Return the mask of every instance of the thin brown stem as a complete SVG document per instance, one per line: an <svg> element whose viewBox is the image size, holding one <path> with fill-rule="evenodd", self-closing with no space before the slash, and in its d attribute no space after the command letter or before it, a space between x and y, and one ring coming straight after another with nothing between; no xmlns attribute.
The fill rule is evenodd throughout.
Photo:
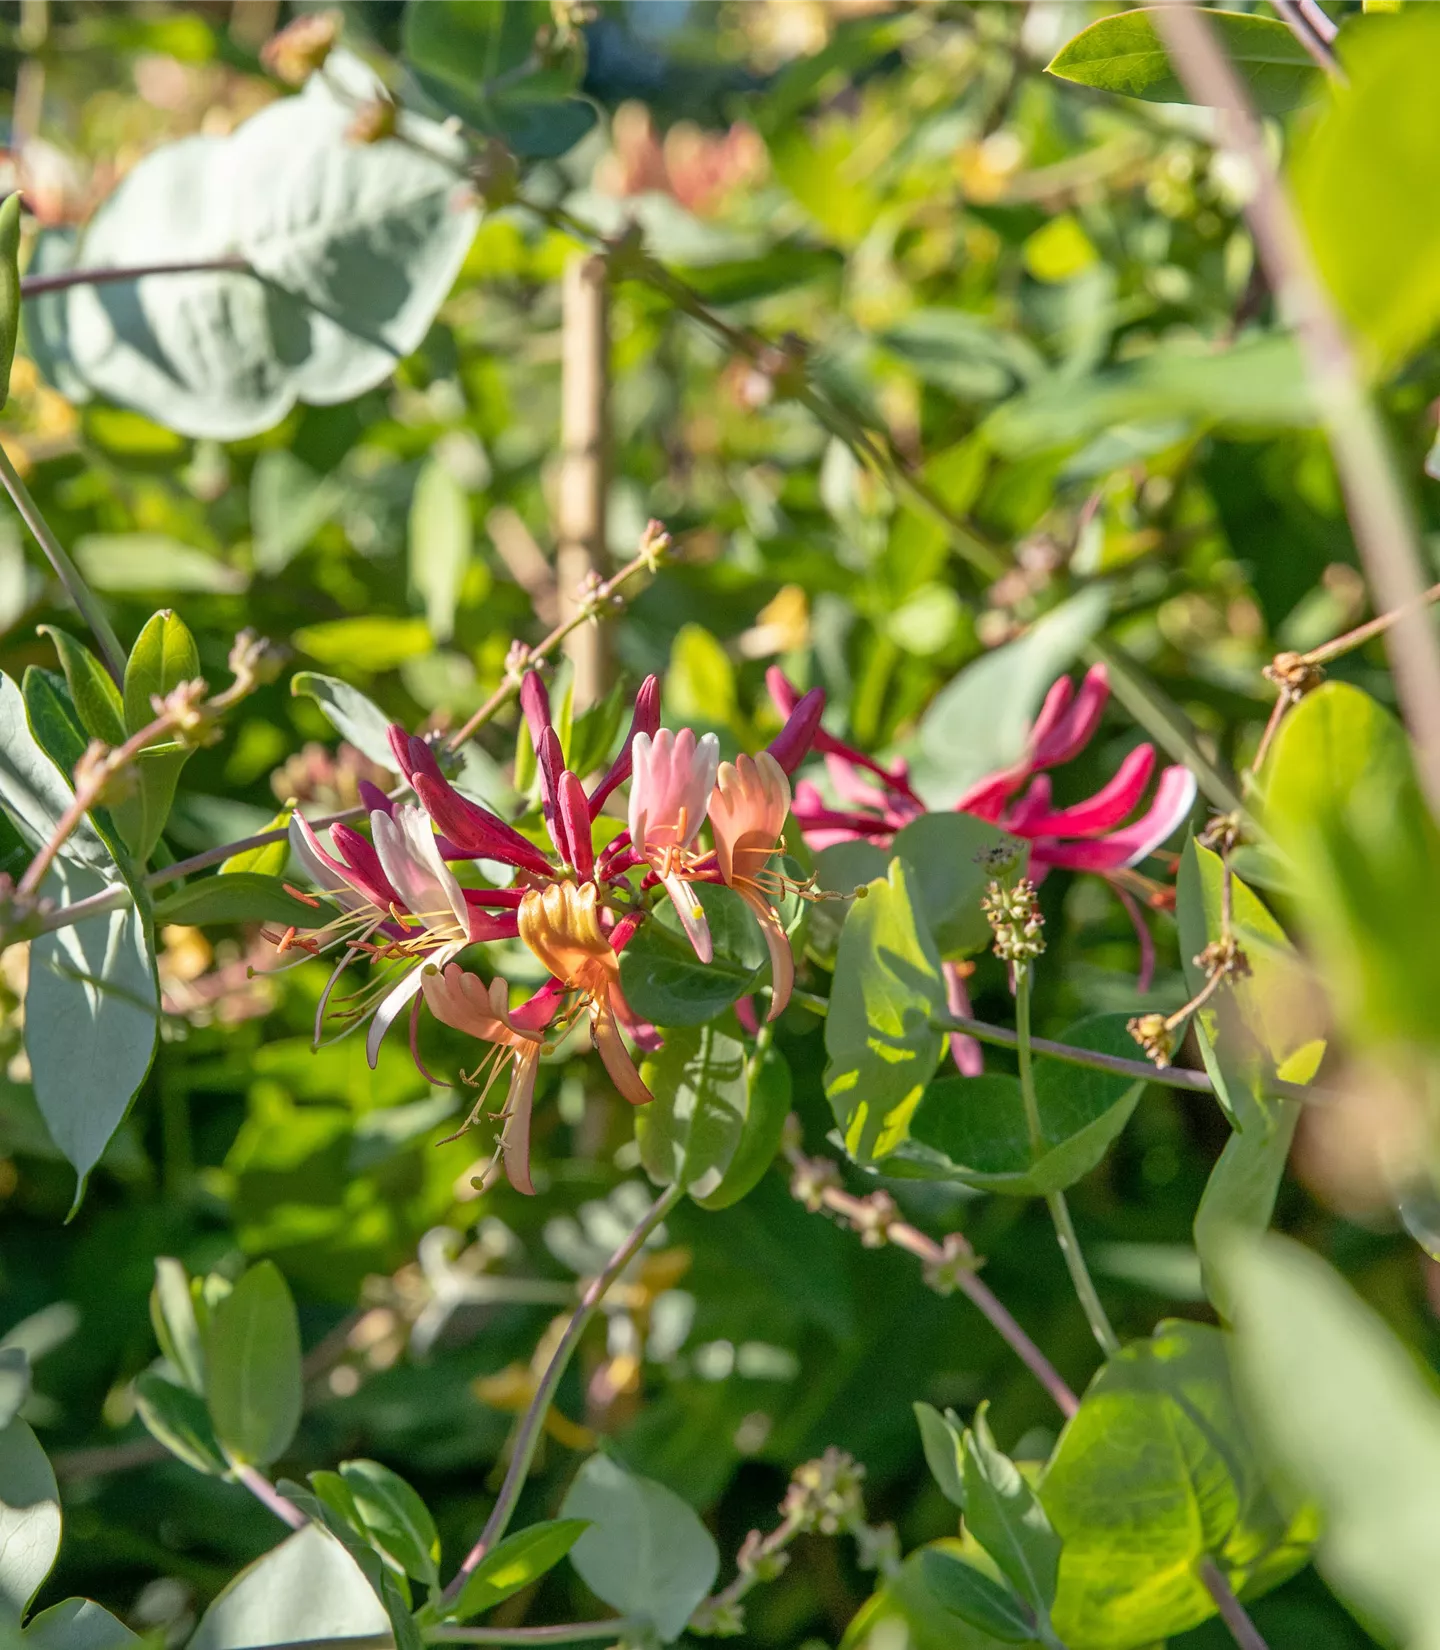
<svg viewBox="0 0 1440 1650"><path fill-rule="evenodd" d="M110 673L118 683L123 680L126 654L101 606L71 558L49 526L4 448L0 444L0 480L70 598L95 637Z"/></svg>
<svg viewBox="0 0 1440 1650"><path fill-rule="evenodd" d="M1207 1555L1198 1566L1198 1576L1214 1601L1221 1617L1240 1650L1267 1650L1266 1642L1235 1594L1223 1572L1213 1558Z"/></svg>
<svg viewBox="0 0 1440 1650"><path fill-rule="evenodd" d="M1354 349L1314 265L1298 215L1279 178L1248 95L1200 9L1187 0L1170 0L1155 13L1179 77L1196 102L1214 106L1224 145L1245 159L1258 183L1246 213L1261 264L1295 332L1342 485L1357 547L1379 606L1396 612L1389 649L1398 698L1417 750L1419 771L1433 812L1440 816L1440 643L1421 611L1424 560L1413 515L1396 472L1383 427L1368 397Z"/></svg>
<svg viewBox="0 0 1440 1650"><path fill-rule="evenodd" d="M551 1404L562 1377L586 1329L608 1291L683 1196L685 1186L678 1181L666 1189L614 1253L600 1274L587 1286L538 1385L517 1430L511 1459L495 1505L481 1534L441 1596L444 1603L452 1602L489 1551L503 1538L522 1491Z"/></svg>
<svg viewBox="0 0 1440 1650"><path fill-rule="evenodd" d="M101 285L131 282L155 276L224 272L247 273L251 268L243 257L223 257L214 259L157 263L145 265L108 268L79 268L23 277L21 281L21 297L32 297L81 285Z"/></svg>
<svg viewBox="0 0 1440 1650"><path fill-rule="evenodd" d="M1295 0L1271 0L1281 20L1322 71L1342 85L1345 78L1338 62L1329 47L1327 38L1319 34L1311 25Z"/></svg>
<svg viewBox="0 0 1440 1650"><path fill-rule="evenodd" d="M421 1630L426 1642L511 1646L567 1644L599 1639L621 1641L642 1624L625 1616L605 1620L534 1627L499 1628L443 1626Z"/></svg>
<svg viewBox="0 0 1440 1650"><path fill-rule="evenodd" d="M1377 636L1385 634L1402 617L1440 601L1440 583L1428 589L1406 608L1381 614L1342 635L1301 655L1303 662L1309 665L1323 665L1355 649Z"/></svg>
<svg viewBox="0 0 1440 1650"><path fill-rule="evenodd" d="M448 741L448 748L453 752L495 715L518 691L524 671L545 660L581 625L598 619L599 614L612 605L625 585L643 571L654 571L668 544L668 537L662 546L649 545L608 579L599 583L587 601L553 628L536 647L520 649L520 662L509 670L498 688Z"/></svg>

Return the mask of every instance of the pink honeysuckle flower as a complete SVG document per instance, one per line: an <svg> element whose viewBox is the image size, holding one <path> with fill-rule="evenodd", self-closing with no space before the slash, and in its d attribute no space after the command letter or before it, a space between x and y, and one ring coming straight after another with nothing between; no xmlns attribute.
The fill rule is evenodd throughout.
<svg viewBox="0 0 1440 1650"><path fill-rule="evenodd" d="M719 765L719 739L711 732L697 740L692 729L684 728L675 733L661 727L651 736L641 732L633 741L633 771L629 801L629 838L636 861L649 865L664 886L700 962L709 963L713 957L713 945L705 913L685 877L693 859L692 846L705 820Z"/></svg>
<svg viewBox="0 0 1440 1650"><path fill-rule="evenodd" d="M483 1086L471 1113L454 1138L478 1122L489 1094L507 1064L513 1064L497 1151L509 1183L520 1193L534 1195L529 1165L531 1119L539 1060L544 1047L544 1029L560 1005L559 994L547 988L516 1010L510 1010L508 984L498 976L488 985L453 962L441 968L432 963L423 970L422 985L427 1006L441 1022L495 1046L468 1081Z"/></svg>
<svg viewBox="0 0 1440 1650"><path fill-rule="evenodd" d="M1175 764L1162 771L1149 807L1138 819L1125 823L1140 805L1155 768L1154 746L1140 745L1126 757L1113 779L1088 800L1060 810L1051 805L1051 782L1044 771L1069 761L1086 745L1097 729L1109 695L1106 667L1098 664L1088 672L1078 692L1069 678L1060 678L1048 693L1019 761L980 780L957 803L955 808L996 825L1028 843L1032 875L1041 875L1052 866L1110 875L1136 865L1160 847L1192 808L1197 784L1187 768ZM796 788L794 812L808 843L818 849L846 839L867 838L881 846L924 809L901 763L890 770L827 735L814 743L826 752L831 782L850 809L831 807L815 786L803 780ZM878 789L861 777L861 768L881 778ZM783 709L787 696L776 695Z"/></svg>
<svg viewBox="0 0 1440 1650"><path fill-rule="evenodd" d="M598 817L608 797L631 776L634 742L639 735L654 736L660 725L660 682L653 674L646 678L637 692L630 729L620 752L589 798L589 810L592 819Z"/></svg>
<svg viewBox="0 0 1440 1650"><path fill-rule="evenodd" d="M347 1031L370 1017L366 1048L369 1065L376 1066L381 1039L402 1009L416 997L421 985L421 967L426 961L442 967L472 942L515 936L519 928L514 914L492 915L469 898L443 860L426 811L415 804L397 803L371 813L372 842L342 823L329 827L330 852L300 814L293 815L289 827L292 852L317 888L335 900L344 915L297 943L317 955L338 945L342 953L317 1007L316 1042L335 986L346 966L362 954L400 967L398 982L392 969L347 1006Z"/></svg>
<svg viewBox="0 0 1440 1650"><path fill-rule="evenodd" d="M764 885L767 864L778 848L791 803L791 786L777 759L766 750L754 757L742 754L735 763L720 763L708 810L721 879L746 901L758 918L771 960L772 1000L768 1018L773 1021L784 1009L793 990L794 962L788 939Z"/></svg>

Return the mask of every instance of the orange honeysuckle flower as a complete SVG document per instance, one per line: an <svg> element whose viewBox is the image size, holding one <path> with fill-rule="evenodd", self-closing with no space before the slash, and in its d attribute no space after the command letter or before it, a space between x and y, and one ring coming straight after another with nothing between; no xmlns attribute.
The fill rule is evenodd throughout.
<svg viewBox="0 0 1440 1650"><path fill-rule="evenodd" d="M777 850L791 803L790 783L778 760L766 750L753 757L742 754L734 764L721 762L709 806L709 817L714 837L717 863L723 880L755 911L769 951L772 970L772 1001L768 1018L773 1020L784 1010L793 989L794 963L788 940L763 882L769 860Z"/></svg>
<svg viewBox="0 0 1440 1650"><path fill-rule="evenodd" d="M645 1104L652 1098L621 1038L616 1013L631 1018L620 989L619 959L600 925L596 884L565 881L527 892L518 910L519 936L565 989L576 991L589 1009L593 1041L617 1089L632 1104Z"/></svg>
<svg viewBox="0 0 1440 1650"><path fill-rule="evenodd" d="M544 1032L515 1025L510 1009L508 984L498 976L487 987L481 979L452 962L441 971L432 965L425 970L421 983L430 1011L445 1024L496 1046L494 1051L475 1072L476 1083L487 1064L492 1066L478 1099L460 1134L478 1120L487 1097L509 1058L513 1057L514 1068L498 1147L507 1178L515 1189L530 1196L535 1192L529 1170L530 1125L539 1059L544 1047Z"/></svg>

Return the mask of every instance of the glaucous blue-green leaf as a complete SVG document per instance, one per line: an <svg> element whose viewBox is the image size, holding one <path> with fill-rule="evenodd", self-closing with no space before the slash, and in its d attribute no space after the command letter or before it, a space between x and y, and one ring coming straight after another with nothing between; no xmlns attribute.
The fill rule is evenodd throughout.
<svg viewBox="0 0 1440 1650"><path fill-rule="evenodd" d="M1012 1461L996 1446L986 1416L987 1403L982 1403L963 1437L966 1528L991 1557L1038 1622L1046 1623L1055 1595L1062 1544L1034 1491Z"/></svg>
<svg viewBox="0 0 1440 1650"><path fill-rule="evenodd" d="M363 1572L337 1539L313 1523L295 1533L243 1571L223 1589L207 1609L189 1643L189 1650L248 1650L252 1647L307 1641L367 1637L391 1631L390 1617Z"/></svg>
<svg viewBox="0 0 1440 1650"><path fill-rule="evenodd" d="M851 1157L864 1163L894 1150L906 1137L912 1115L937 1067L944 1038L936 1026L946 1015L945 988L938 955L928 927L913 903L914 872L895 858L886 877L875 880L852 905L840 938L825 1030L826 1054L825 1089Z"/></svg>
<svg viewBox="0 0 1440 1650"><path fill-rule="evenodd" d="M660 904L621 952L621 981L626 1000L637 1015L663 1028L704 1025L760 984L768 961L764 942L753 914L735 892L719 884L695 883L691 885L705 911L715 950L710 964L700 963L667 902Z"/></svg>
<svg viewBox="0 0 1440 1650"><path fill-rule="evenodd" d="M364 1521L348 1482L337 1473L323 1470L309 1474L311 1489L282 1478L277 1485L279 1492L338 1541L361 1572L385 1608L394 1637L395 1650L422 1650L419 1627L412 1610L409 1583L397 1560L384 1556Z"/></svg>
<svg viewBox="0 0 1440 1650"><path fill-rule="evenodd" d="M828 845L815 856L814 870L817 888L851 897L856 889L886 876L891 854L868 840L852 839ZM841 933L850 910L850 899L816 901L807 929L807 943L810 954L824 966L833 971Z"/></svg>
<svg viewBox="0 0 1440 1650"><path fill-rule="evenodd" d="M1316 1528L1312 1512L1286 1517L1271 1499L1251 1440L1242 1424L1229 1371L1226 1334L1203 1324L1165 1320L1150 1338L1127 1346L1102 1368L1086 1391L1079 1411L1066 1425L1039 1487L1040 1501L1063 1544L1052 1623L1068 1650L1136 1650L1185 1631L1216 1612L1195 1568L1206 1555L1214 1559L1236 1592L1253 1596L1277 1585L1306 1561Z"/></svg>
<svg viewBox="0 0 1440 1650"><path fill-rule="evenodd" d="M668 1031L663 1048L646 1061L642 1074L655 1099L635 1115L642 1165L657 1184L683 1183L690 1195L707 1208L723 1208L746 1194L774 1160L791 1100L790 1072L784 1057L771 1047L754 1054L738 1034L738 1026L730 1016L717 1022Z"/></svg>
<svg viewBox="0 0 1440 1650"><path fill-rule="evenodd" d="M1011 765L1021 756L1033 719L1054 679L1069 667L1089 637L1102 626L1109 606L1109 591L1097 584L1074 596L1033 625L1024 636L989 653L960 672L931 702L920 724L914 777L932 809L948 808L984 775Z"/></svg>
<svg viewBox="0 0 1440 1650"><path fill-rule="evenodd" d="M1325 284L1377 371L1392 368L1427 340L1440 320L1440 231L1430 213L1415 209L1433 185L1429 159L1440 143L1440 113L1430 72L1440 48L1440 12L1430 5L1411 4L1396 17L1369 21L1364 28L1346 32L1341 48L1346 84L1337 88L1296 146L1289 179L1311 248Z"/></svg>
<svg viewBox="0 0 1440 1650"><path fill-rule="evenodd" d="M32 1069L35 1097L54 1141L77 1172L77 1204L89 1174L124 1117L149 1070L158 1034L159 997L148 921L132 904L38 936L30 945L24 1041ZM111 890L119 879L112 868L109 876L58 855L42 885L42 893L61 907Z"/></svg>
<svg viewBox="0 0 1440 1650"><path fill-rule="evenodd" d="M190 1388L180 1386L153 1371L145 1371L136 1377L134 1388L137 1412L146 1428L168 1451L194 1470L213 1476L224 1476L230 1469L217 1439L204 1399Z"/></svg>
<svg viewBox="0 0 1440 1650"><path fill-rule="evenodd" d="M412 1486L389 1468L370 1460L354 1460L341 1463L339 1474L348 1487L366 1532L381 1552L412 1577L433 1587L439 1582L440 1539L428 1508Z"/></svg>
<svg viewBox="0 0 1440 1650"><path fill-rule="evenodd" d="M1037 1641L1034 1617L1009 1588L981 1569L975 1561L938 1550L923 1550L920 1556L926 1586L937 1603L970 1625L1005 1643L1031 1643Z"/></svg>
<svg viewBox="0 0 1440 1650"><path fill-rule="evenodd" d="M464 1622L486 1612L543 1576L565 1557L589 1525L584 1517L567 1517L538 1523L506 1536L473 1571L453 1603L424 1609L424 1619Z"/></svg>
<svg viewBox="0 0 1440 1650"><path fill-rule="evenodd" d="M963 1428L953 1411L948 1410L943 1414L928 1403L916 1402L913 1407L921 1435L922 1446L928 1467L946 1499L963 1511L965 1506Z"/></svg>
<svg viewBox="0 0 1440 1650"><path fill-rule="evenodd" d="M0 1604L14 1617L21 1616L55 1562L60 1543L61 1515L55 1478L47 1457L28 1425L16 1416L0 1432Z"/></svg>
<svg viewBox="0 0 1440 1650"><path fill-rule="evenodd" d="M310 671L300 671L291 678L291 694L312 698L339 734L370 760L394 773L396 760L388 739L389 719L363 692L338 678Z"/></svg>
<svg viewBox="0 0 1440 1650"><path fill-rule="evenodd" d="M607 1455L596 1454L584 1464L565 1497L561 1516L591 1521L570 1552L571 1562L590 1590L621 1613L647 1621L663 1642L679 1638L693 1610L709 1591L719 1570L719 1552L713 1539L689 1504L659 1483L630 1473Z"/></svg>
<svg viewBox="0 0 1440 1650"><path fill-rule="evenodd" d="M421 468L414 491L409 520L409 575L411 590L423 606L430 630L437 643L447 642L453 634L456 606L473 547L473 529L468 496L442 455L432 454Z"/></svg>
<svg viewBox="0 0 1440 1650"><path fill-rule="evenodd" d="M90 221L76 257L90 267L241 258L249 267L70 289L64 311L64 350L71 368L90 388L185 434L233 440L270 428L299 399L323 406L349 400L386 378L396 361L417 347L460 267L478 218L458 171L463 146L433 122L402 116L403 136L368 145L346 139L357 102L374 95L377 82L354 58L334 52L323 76L314 76L300 95L273 102L226 137L191 136L154 150L133 168Z"/></svg>
<svg viewBox="0 0 1440 1650"><path fill-rule="evenodd" d="M274 922L302 927L320 926L334 908L321 904L317 908L287 892L282 878L254 872L240 871L203 878L175 890L155 903L156 923L201 926L208 924L247 922Z"/></svg>
<svg viewBox="0 0 1440 1650"><path fill-rule="evenodd" d="M1223 1268L1235 1311L1234 1369L1265 1460L1279 1472L1290 1494L1298 1492L1317 1503L1324 1525L1315 1560L1323 1575L1380 1638L1417 1647L1440 1638L1440 1596L1435 1587L1433 1535L1440 1517L1440 1397L1433 1380L1375 1313L1320 1258L1286 1239L1271 1236L1232 1247Z"/></svg>
<svg viewBox="0 0 1440 1650"><path fill-rule="evenodd" d="M955 1179L981 1189L1020 1195L1041 1195L1073 1185L1099 1163L1128 1120L1144 1088L1144 1082L1074 1066L1036 1054L1033 1069L1042 1140L1038 1151L1032 1147L1018 1078L1004 1073L941 1078L928 1087L911 1121L908 1139L897 1156L909 1172ZM1125 1028L1126 1015L1092 1016L1068 1028L1060 1039L1073 1046L1133 1059L1135 1045Z"/></svg>
<svg viewBox="0 0 1440 1650"><path fill-rule="evenodd" d="M1440 999L1440 951L1415 913L1440 908L1440 834L1425 805L1405 731L1391 713L1357 687L1332 680L1305 697L1283 720L1264 768L1264 823L1280 850L1304 873L1296 877L1291 903L1325 981L1329 1005L1355 1044L1374 1046L1398 1042L1435 1046L1440 1030L1433 1004Z"/></svg>
<svg viewBox="0 0 1440 1650"><path fill-rule="evenodd" d="M1153 102L1184 103L1196 101L1171 64L1154 8L1142 8L1099 19L1070 40L1050 62L1046 71L1064 80ZM1270 17L1206 8L1205 18L1255 106L1266 113L1280 114L1298 106L1318 93L1323 76L1303 43L1281 22Z"/></svg>
<svg viewBox="0 0 1440 1650"><path fill-rule="evenodd" d="M0 1345L0 1430L7 1426L28 1398L31 1388L30 1359L23 1347Z"/></svg>
<svg viewBox="0 0 1440 1650"><path fill-rule="evenodd" d="M69 1598L36 1614L27 1624L20 1639L26 1650L124 1650L143 1643L139 1637L102 1606L88 1599Z"/></svg>
<svg viewBox="0 0 1440 1650"><path fill-rule="evenodd" d="M265 1261L248 1269L212 1311L205 1338L206 1395L216 1434L225 1450L238 1461L265 1465L280 1455L293 1437L301 1413L301 1357L297 1314L288 1286L273 1262Z"/></svg>

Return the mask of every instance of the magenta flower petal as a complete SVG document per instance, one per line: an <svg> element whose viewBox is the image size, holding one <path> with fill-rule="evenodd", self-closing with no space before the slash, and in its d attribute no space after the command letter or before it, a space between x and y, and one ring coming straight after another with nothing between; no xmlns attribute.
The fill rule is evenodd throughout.
<svg viewBox="0 0 1440 1650"><path fill-rule="evenodd" d="M377 786L363 778L357 783L360 799L368 814L378 810L388 815L392 813L394 804L389 796Z"/></svg>
<svg viewBox="0 0 1440 1650"><path fill-rule="evenodd" d="M594 857L589 804L581 783L574 773L566 769L560 775L557 790L557 802L560 822L569 851L567 857L582 879L589 877L594 871Z"/></svg>
<svg viewBox="0 0 1440 1650"><path fill-rule="evenodd" d="M597 817L609 796L630 777L633 759L633 745L638 734L654 735L660 726L660 682L653 674L645 679L637 693L630 728L623 746L612 765L589 798L589 810L592 819Z"/></svg>
<svg viewBox="0 0 1440 1650"><path fill-rule="evenodd" d="M1018 834L1034 837L1084 837L1097 836L1120 826L1138 806L1149 783L1155 761L1154 747L1145 743L1131 751L1111 780L1088 800L1061 810L1042 812L1010 827Z"/></svg>
<svg viewBox="0 0 1440 1650"><path fill-rule="evenodd" d="M918 805L919 801L910 786L905 766L901 763L890 769L857 748L849 745L829 734L817 723L812 736L811 749L822 755L835 754L876 775L886 786ZM766 673L767 688L776 706L788 720L802 700L799 691L777 666L771 666Z"/></svg>
<svg viewBox="0 0 1440 1650"><path fill-rule="evenodd" d="M373 844L344 823L338 822L330 827L331 842L350 868L357 883L382 910L393 903L405 904L385 872ZM390 816L382 811L382 817Z"/></svg>
<svg viewBox="0 0 1440 1650"><path fill-rule="evenodd" d="M543 818L556 849L566 864L573 864L574 860L565 824L559 810L559 787L564 768L563 754L558 736L553 727L547 726L543 731L537 750L537 757Z"/></svg>
<svg viewBox="0 0 1440 1650"><path fill-rule="evenodd" d="M413 780L416 795L444 837L460 851L460 857L491 859L521 867L542 875L554 875L554 868L542 850L507 823L486 809L461 796L444 779L434 779L417 770Z"/></svg>
<svg viewBox="0 0 1440 1650"><path fill-rule="evenodd" d="M529 727L533 746L538 751L545 731L552 726L551 708L548 693L543 681L535 670L525 672L521 682L519 697L523 713Z"/></svg>
<svg viewBox="0 0 1440 1650"><path fill-rule="evenodd" d="M1090 741L1099 725L1109 696L1108 675L1104 664L1097 664L1088 671L1077 693L1070 686L1069 679L1063 676L1052 688L1028 738L1031 769L1054 767L1069 761ZM1061 703L1057 691L1063 684L1068 690ZM1057 708L1052 711L1052 701L1056 701Z"/></svg>
<svg viewBox="0 0 1440 1650"><path fill-rule="evenodd" d="M787 775L792 774L810 751L818 731L826 700L825 691L817 686L795 701L780 732L767 748Z"/></svg>
<svg viewBox="0 0 1440 1650"><path fill-rule="evenodd" d="M1142 818L1108 836L1090 841L1069 843L1046 839L1034 843L1034 858L1046 864L1078 870L1107 871L1137 864L1163 844L1190 812L1196 795L1196 780L1186 767L1175 765L1163 770L1154 800Z"/></svg>

